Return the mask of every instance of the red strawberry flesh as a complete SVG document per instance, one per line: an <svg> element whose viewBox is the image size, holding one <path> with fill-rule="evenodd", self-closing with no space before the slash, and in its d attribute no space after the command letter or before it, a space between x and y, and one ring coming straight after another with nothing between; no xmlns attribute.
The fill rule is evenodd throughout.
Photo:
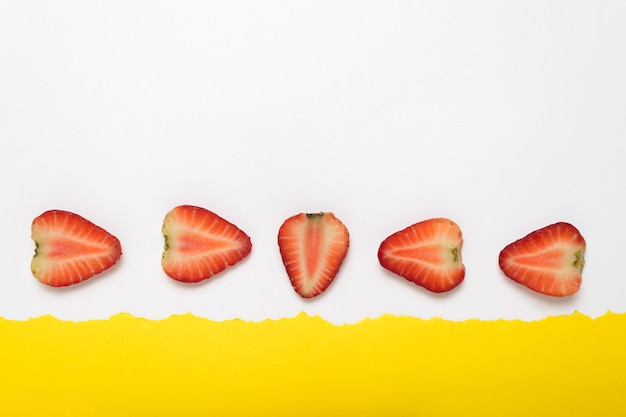
<svg viewBox="0 0 626 417"><path fill-rule="evenodd" d="M424 288L437 293L449 291L459 285L464 279L465 271L461 256L462 242L462 234L460 228L452 221L441 217L420 222L393 234L387 238L381 243L378 254L380 264L385 268Z"/></svg>
<svg viewBox="0 0 626 417"><path fill-rule="evenodd" d="M345 225L330 212L324 213L301 213L291 217L284 222L279 231L278 242L281 255L288 275L295 291L304 298L316 297L327 289L337 274L349 247L349 234Z"/></svg>
<svg viewBox="0 0 626 417"><path fill-rule="evenodd" d="M568 296L578 292L582 282L582 271L584 264L584 254L586 247L586 242L580 233L573 225L563 222L559 222L535 231L520 239L506 246L501 252L499 258L500 267L506 276L514 281L542 294L558 297Z"/></svg>
<svg viewBox="0 0 626 417"><path fill-rule="evenodd" d="M189 205L175 207L166 216L163 223L163 234L165 238L165 247L162 257L162 266L167 275L176 280L184 282L198 282L209 278L244 259L251 251L252 245L249 236L236 226L212 212L203 208Z"/></svg>
<svg viewBox="0 0 626 417"><path fill-rule="evenodd" d="M36 244L35 255L31 262L31 271L38 280L45 284L56 287L67 286L81 282L111 267L118 261L122 254L119 240L105 230L76 214L60 210L50 210L35 218L32 224L32 238Z"/></svg>

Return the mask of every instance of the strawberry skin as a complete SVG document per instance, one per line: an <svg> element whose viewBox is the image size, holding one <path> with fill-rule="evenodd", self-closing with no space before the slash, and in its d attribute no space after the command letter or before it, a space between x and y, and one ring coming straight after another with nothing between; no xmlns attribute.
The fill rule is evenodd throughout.
<svg viewBox="0 0 626 417"><path fill-rule="evenodd" d="M278 243L282 259L293 288L302 298L310 298L315 297L324 292L334 279L347 253L349 245L349 233L345 225L330 212L323 213L301 213L288 218L279 229L278 238Z"/></svg>
<svg viewBox="0 0 626 417"><path fill-rule="evenodd" d="M236 226L212 212L203 208L189 205L181 205L173 209L165 216L162 229L165 240L165 245L162 257L162 266L165 273L174 280L190 283L197 282L208 279L241 261L250 254L252 247L250 237Z"/></svg>
<svg viewBox="0 0 626 417"><path fill-rule="evenodd" d="M55 287L67 286L81 282L111 267L120 259L122 252L119 240L105 230L80 216L70 212L59 210L49 210L32 220L31 235L36 244L35 254L31 262L31 270L33 274L40 282Z"/></svg>
<svg viewBox="0 0 626 417"><path fill-rule="evenodd" d="M465 276L465 268L462 262L461 252L463 240L461 231L458 225L449 219L441 218L434 218L417 223L386 238L379 247L378 258L381 266L430 291L437 293L450 291L462 282Z"/></svg>
<svg viewBox="0 0 626 417"><path fill-rule="evenodd" d="M584 264L584 254L586 247L586 242L580 233L573 225L563 222L559 222L535 231L520 239L506 246L501 252L499 258L499 265L506 276L536 292L546 295L560 297L572 295L578 291L582 282L582 271Z"/></svg>

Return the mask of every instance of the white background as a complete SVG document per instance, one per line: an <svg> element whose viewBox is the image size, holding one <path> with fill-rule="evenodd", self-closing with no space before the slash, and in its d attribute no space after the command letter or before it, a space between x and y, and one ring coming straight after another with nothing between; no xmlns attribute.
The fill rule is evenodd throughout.
<svg viewBox="0 0 626 417"><path fill-rule="evenodd" d="M251 320L296 316L301 311L341 324L387 313L453 319L534 319L577 311L593 316L626 311L625 247L626 109L626 3L619 1L128 1L67 1L0 1L0 258L0 318L23 319L48 314L64 319L106 318L120 312L156 319L187 312L217 320L236 318ZM29 238L32 219L47 209L73 210L119 237L125 254L115 268L75 287L56 289L40 284L29 272L35 243ZM200 205L230 220L252 236L253 253L239 265L203 283L188 286L167 278L159 266L163 242L160 225L166 212L178 204ZM556 299L535 294L505 278L497 266L498 253L506 244L555 221L573 222L587 239L587 258L581 291L570 298ZM466 280L449 294L435 295L381 269L376 252L384 237L413 223L436 216L450 217L463 228ZM334 283L318 299L302 300L291 288L276 245L277 230L286 217L300 212L333 211L351 232L351 248Z"/></svg>

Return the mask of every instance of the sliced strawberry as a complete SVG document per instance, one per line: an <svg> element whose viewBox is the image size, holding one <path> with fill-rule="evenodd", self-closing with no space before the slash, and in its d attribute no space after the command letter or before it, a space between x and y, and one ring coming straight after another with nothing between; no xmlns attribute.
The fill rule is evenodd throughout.
<svg viewBox="0 0 626 417"><path fill-rule="evenodd" d="M462 246L462 234L458 225L452 221L444 218L436 218L417 223L386 238L380 246L378 253L379 263L385 268L424 288L437 293L449 291L461 283L465 275L465 268L462 262L461 252Z"/></svg>
<svg viewBox="0 0 626 417"><path fill-rule="evenodd" d="M278 243L283 262L292 285L296 292L304 298L312 298L324 292L334 279L347 253L349 245L349 234L345 225L330 212L309 214L301 213L287 219L280 228L278 236Z"/></svg>
<svg viewBox="0 0 626 417"><path fill-rule="evenodd" d="M547 295L561 297L574 294L579 290L582 280L582 273L586 243L579 231L572 224L560 222L535 231L505 247L501 252L499 258L500 267L506 276L534 291Z"/></svg>
<svg viewBox="0 0 626 417"><path fill-rule="evenodd" d="M32 223L32 238L36 244L35 254L31 262L31 270L34 276L42 283L56 287L66 286L81 282L111 267L118 261L122 254L119 240L103 229L80 216L70 212L58 210L49 210L35 218Z"/></svg>
<svg viewBox="0 0 626 417"><path fill-rule="evenodd" d="M165 238L165 246L162 256L162 267L166 274L173 279L184 282L197 282L207 279L244 259L251 251L252 246L250 237L236 226L212 212L200 207L181 205L168 212L164 220L162 231Z"/></svg>

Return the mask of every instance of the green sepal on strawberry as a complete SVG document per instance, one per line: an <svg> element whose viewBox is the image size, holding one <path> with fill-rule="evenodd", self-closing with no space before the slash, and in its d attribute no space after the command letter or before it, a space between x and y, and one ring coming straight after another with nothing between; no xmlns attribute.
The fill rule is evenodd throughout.
<svg viewBox="0 0 626 417"><path fill-rule="evenodd" d="M235 225L214 213L203 208L189 205L181 205L168 212L164 219L162 229L165 240L165 244L162 256L162 267L165 273L174 280L190 283L206 280L243 260L251 253L252 244L249 236Z"/></svg>
<svg viewBox="0 0 626 417"><path fill-rule="evenodd" d="M569 223L559 222L534 231L522 238L506 246L499 255L499 265L505 275L514 281L536 292L546 295L557 297L562 297L572 295L578 291L582 282L582 272L585 260L586 241L577 229Z"/></svg>
<svg viewBox="0 0 626 417"><path fill-rule="evenodd" d="M379 246L378 257L381 266L413 283L423 287L428 290L437 293L450 291L461 283L465 276L465 267L462 261L461 251L463 242L461 230L455 222L444 218L435 218L416 223L387 237Z"/></svg>
<svg viewBox="0 0 626 417"><path fill-rule="evenodd" d="M347 253L349 246L349 233L346 227L333 213L325 212L321 213L300 213L289 218L283 223L279 230L278 237L279 250L288 276L295 291L303 298L313 298L325 291L335 278Z"/></svg>
<svg viewBox="0 0 626 417"><path fill-rule="evenodd" d="M35 254L31 262L31 270L34 276L42 283L55 287L67 286L81 282L112 267L120 258L122 254L120 241L114 236L102 228L74 213L61 210L49 210L34 219L31 226L31 235L36 244Z"/></svg>

